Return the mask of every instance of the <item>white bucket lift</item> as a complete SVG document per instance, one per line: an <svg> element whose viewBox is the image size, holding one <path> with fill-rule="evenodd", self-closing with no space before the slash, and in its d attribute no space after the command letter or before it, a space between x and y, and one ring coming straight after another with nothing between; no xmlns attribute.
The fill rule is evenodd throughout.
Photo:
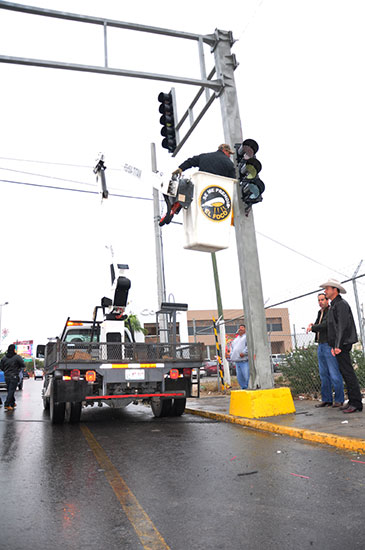
<svg viewBox="0 0 365 550"><path fill-rule="evenodd" d="M229 247L229 241L233 208L232 200L233 198L233 185L236 180L204 172L197 172L191 178L194 185L194 193L193 200L188 209L183 211L184 218L185 248L187 249L208 252L215 252Z"/></svg>

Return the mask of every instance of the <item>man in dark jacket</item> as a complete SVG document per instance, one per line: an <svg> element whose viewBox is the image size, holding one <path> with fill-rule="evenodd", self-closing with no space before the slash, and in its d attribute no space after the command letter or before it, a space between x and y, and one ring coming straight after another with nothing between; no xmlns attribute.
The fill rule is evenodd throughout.
<svg viewBox="0 0 365 550"><path fill-rule="evenodd" d="M321 382L321 403L314 406L318 407L327 407L325 406L339 407L343 405L344 399L344 391L343 380L341 375L336 357L332 355L330 346L328 342L327 319L329 308L329 303L324 293L318 294L318 303L320 307L315 323L308 326L307 333L311 331L315 333L315 340L318 344L317 354L318 356L319 371ZM333 404L333 399L332 386L335 393L335 401Z"/></svg>
<svg viewBox="0 0 365 550"><path fill-rule="evenodd" d="M326 297L331 300L331 304L327 319L328 341L332 349L332 355L337 357L339 365L340 371L346 384L349 399L348 404L340 408L345 413L352 413L363 409L361 392L357 378L351 361L350 352L353 344L358 341L356 328L350 306L340 295L347 292L344 288L337 280L332 279L319 286L325 289Z"/></svg>
<svg viewBox="0 0 365 550"><path fill-rule="evenodd" d="M14 396L16 388L19 382L19 375L20 371L24 368L24 362L22 358L16 354L15 349L15 345L11 344L8 348L6 355L1 359L0 365L0 369L4 371L7 388L7 396L4 407L5 411L13 411L16 405Z"/></svg>
<svg viewBox="0 0 365 550"><path fill-rule="evenodd" d="M179 175L186 170L193 167L198 167L200 172L201 171L235 179L236 174L234 165L230 159L230 156L235 153L228 144L221 144L216 152L205 153L189 158L179 166L179 168L173 172L173 176Z"/></svg>

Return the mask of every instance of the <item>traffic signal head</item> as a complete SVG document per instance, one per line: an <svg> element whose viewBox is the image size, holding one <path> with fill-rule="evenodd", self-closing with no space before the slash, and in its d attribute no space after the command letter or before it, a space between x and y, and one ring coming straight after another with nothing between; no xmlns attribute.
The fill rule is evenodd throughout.
<svg viewBox="0 0 365 550"><path fill-rule="evenodd" d="M242 187L242 200L247 204L254 204L262 201L262 194L265 190L265 186L260 178L254 178L252 179L248 179Z"/></svg>
<svg viewBox="0 0 365 550"><path fill-rule="evenodd" d="M262 201L262 194L266 187L258 175L262 168L260 161L255 156L259 148L256 140L248 139L241 143L235 145L237 156L237 160L240 186L242 199L248 206Z"/></svg>
<svg viewBox="0 0 365 550"><path fill-rule="evenodd" d="M162 141L162 147L167 149L172 154L176 147L176 134L174 116L172 92L166 93L161 92L158 96L158 100L161 104L160 103L159 111L161 114L160 120L160 124L162 124L161 134L164 138Z"/></svg>

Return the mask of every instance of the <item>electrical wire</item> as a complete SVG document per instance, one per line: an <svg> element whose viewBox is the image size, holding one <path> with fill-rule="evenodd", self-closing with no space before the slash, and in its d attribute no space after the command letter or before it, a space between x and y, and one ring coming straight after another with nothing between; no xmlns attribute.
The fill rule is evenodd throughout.
<svg viewBox="0 0 365 550"><path fill-rule="evenodd" d="M97 191L69 188L55 186L51 186L45 185L26 182L3 179L0 179L0 182L21 185L29 186L33 187L50 189L55 190L69 191L90 194L98 195L101 194ZM153 201L153 198L145 197L140 197L113 193L109 193L109 196L139 200Z"/></svg>
<svg viewBox="0 0 365 550"><path fill-rule="evenodd" d="M269 306L265 306L264 309L268 309L276 307L298 299L312 295L318 293L323 289L318 289L299 295L274 304L270 304ZM222 324L226 325L234 321L244 320L244 313L239 316L234 318L228 319L223 320ZM206 327L202 327L196 331L196 334L202 334L207 331L212 329L215 326L212 324ZM345 283L359 279L365 277L365 273L354 277L349 278L341 282L341 284L345 284Z"/></svg>
<svg viewBox="0 0 365 550"><path fill-rule="evenodd" d="M31 159L26 159L7 157L1 157L0 155L0 160L7 160L12 161L32 163L49 165L60 166L80 168L93 169L94 167L95 166L68 163L56 162L46 161ZM108 170L114 171L118 171L122 170L120 168L116 168L110 167L108 165Z"/></svg>
<svg viewBox="0 0 365 550"><path fill-rule="evenodd" d="M22 174L51 179L62 181L84 185L95 187L96 187L96 184L92 184L75 180L64 178L48 175L30 172L24 171L8 168L0 167L0 170L8 171Z"/></svg>
<svg viewBox="0 0 365 550"><path fill-rule="evenodd" d="M348 275L330 267L304 254L268 236L258 231L256 231L256 233L277 244L296 254L301 256L317 264L343 276L347 277Z"/></svg>

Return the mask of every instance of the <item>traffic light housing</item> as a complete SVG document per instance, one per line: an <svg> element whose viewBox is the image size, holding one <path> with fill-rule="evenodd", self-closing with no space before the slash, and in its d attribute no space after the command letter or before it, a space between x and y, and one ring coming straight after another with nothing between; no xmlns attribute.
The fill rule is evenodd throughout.
<svg viewBox="0 0 365 550"><path fill-rule="evenodd" d="M176 135L172 93L171 90L169 93L165 93L161 92L158 96L158 100L160 103L159 111L161 114L160 120L160 124L162 124L161 134L164 138L162 141L162 147L166 149L172 154L176 147Z"/></svg>
<svg viewBox="0 0 365 550"><path fill-rule="evenodd" d="M252 139L248 139L240 143L235 145L237 160L239 177L239 181L241 188L241 196L243 201L246 205L246 213L250 210L252 205L262 201L262 195L265 189L265 185L258 175L262 168L260 161L256 158L256 154L259 149L259 147L256 141Z"/></svg>

